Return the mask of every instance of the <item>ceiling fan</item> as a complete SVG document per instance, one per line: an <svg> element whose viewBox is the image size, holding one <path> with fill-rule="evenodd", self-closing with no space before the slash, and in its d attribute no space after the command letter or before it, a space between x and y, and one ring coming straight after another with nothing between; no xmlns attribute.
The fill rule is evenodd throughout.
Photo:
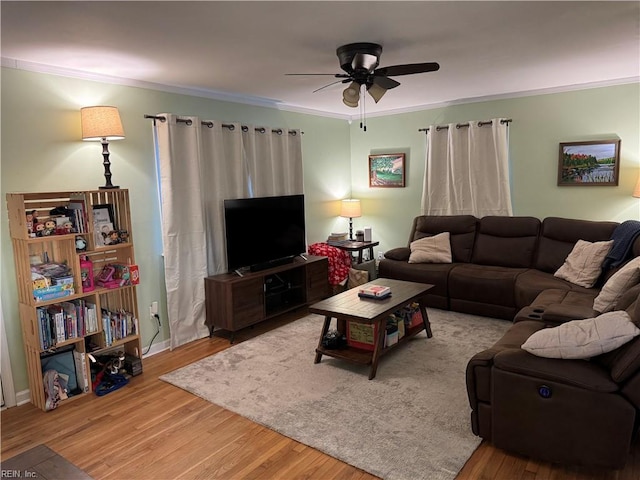
<svg viewBox="0 0 640 480"><path fill-rule="evenodd" d="M382 46L374 43L362 42L344 45L338 48L336 52L340 62L340 67L346 73L328 74L286 74L290 75L331 75L339 79L314 91L314 93L336 83L351 83L343 92L343 102L350 107L357 107L360 97L360 92L363 85L376 103L380 100L387 90L397 87L401 83L389 77L430 72L439 70L439 64L434 62L396 65L378 68L380 58L382 51Z"/></svg>

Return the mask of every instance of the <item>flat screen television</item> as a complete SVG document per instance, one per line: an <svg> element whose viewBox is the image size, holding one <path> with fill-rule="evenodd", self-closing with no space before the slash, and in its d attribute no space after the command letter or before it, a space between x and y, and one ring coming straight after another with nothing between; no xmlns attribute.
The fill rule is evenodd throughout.
<svg viewBox="0 0 640 480"><path fill-rule="evenodd" d="M294 195L224 200L224 207L227 265L230 272L247 267L255 271L290 262L294 257L306 251L306 242L304 204L304 195Z"/></svg>

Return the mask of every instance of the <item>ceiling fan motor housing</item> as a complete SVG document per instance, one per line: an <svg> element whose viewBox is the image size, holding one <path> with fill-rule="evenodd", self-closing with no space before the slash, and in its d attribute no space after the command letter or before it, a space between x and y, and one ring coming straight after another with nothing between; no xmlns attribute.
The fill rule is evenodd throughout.
<svg viewBox="0 0 640 480"><path fill-rule="evenodd" d="M373 72L379 63L380 56L382 52L382 46L378 44L365 42L346 44L338 48L336 52L339 59L341 68L349 74L354 75L356 81L363 80L358 83L365 83L367 75Z"/></svg>

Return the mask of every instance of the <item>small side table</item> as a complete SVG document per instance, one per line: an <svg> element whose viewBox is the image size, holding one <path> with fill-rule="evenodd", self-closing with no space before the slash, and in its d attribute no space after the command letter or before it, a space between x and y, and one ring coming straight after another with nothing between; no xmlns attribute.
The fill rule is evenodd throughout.
<svg viewBox="0 0 640 480"><path fill-rule="evenodd" d="M349 240L344 240L342 241L328 241L327 243L331 246L333 246L342 250L350 252L358 252L357 264L362 263L363 259L362 258L364 249L369 249L369 259L374 260L373 247L379 245L379 242L369 242Z"/></svg>

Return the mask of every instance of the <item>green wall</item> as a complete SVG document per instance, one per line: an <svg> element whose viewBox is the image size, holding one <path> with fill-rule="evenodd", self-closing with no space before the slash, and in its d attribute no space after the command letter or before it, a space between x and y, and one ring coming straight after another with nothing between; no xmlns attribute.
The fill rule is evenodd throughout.
<svg viewBox="0 0 640 480"><path fill-rule="evenodd" d="M362 199L363 218L354 219L354 229L367 225L372 226L374 239L380 241L381 251L407 244L412 217L419 215L424 175L426 134L417 130L433 124L463 123L470 120L484 120L494 118L510 118L510 152L513 213L519 216L547 217L554 216L595 220L613 220L640 219L640 200L631 196L640 171L640 84L631 84L561 93L465 104L367 119L367 132L363 132L355 120L351 126L351 170L353 197ZM604 139L621 138L619 187L557 187L557 173L560 142ZM368 156L373 153L407 153L406 188L368 188Z"/></svg>
<svg viewBox="0 0 640 480"><path fill-rule="evenodd" d="M640 169L639 143L639 84L635 84L548 95L467 104L367 119L368 132L361 132L356 121L350 126L345 120L234 103L181 94L1 68L1 192L3 200L6 193L92 189L104 183L100 144L80 141L80 106L107 104L119 106L127 139L110 143L113 182L130 190L136 254L142 280L138 293L143 346L147 346L155 331L155 324L144 315L152 301L160 301L163 329L153 345L168 339L159 222L151 123L143 114L170 113L199 116L206 119L304 130L303 149L308 243L323 241L329 232L347 229L347 221L339 217L339 199L352 196L363 200L363 218L354 219L354 229L372 225L374 238L381 242L379 252L406 243L412 218L419 214L424 170L425 135L417 130L428 125L503 117L514 119L510 126L514 214L542 217L551 215L600 220L640 219L640 201L630 196ZM558 142L606 138L613 136L622 138L620 187L556 188ZM8 232L6 205L2 200L1 226L1 298L16 392L28 388L20 329L12 250ZM368 154L407 152L407 188L368 189Z"/></svg>
<svg viewBox="0 0 640 480"><path fill-rule="evenodd" d="M148 345L156 330L156 324L145 315L152 301L159 301L163 327L153 345L169 339L162 260L162 250L151 121L144 118L144 114L170 113L199 116L205 119L285 128L300 128L303 132L304 177L307 215L307 240L311 243L324 240L336 221L338 200L348 195L350 184L348 173L349 153L349 131L345 120L283 111L147 89L96 82L3 68L1 99L1 180L2 212L0 216L1 238L1 286L2 306L16 393L28 388L18 311L12 248L8 230L5 194L11 192L65 191L95 189L104 182L100 143L81 141L79 108L83 106L104 104L118 106L127 139L110 143L112 182L130 190L134 244L141 277L138 296L143 349Z"/></svg>

